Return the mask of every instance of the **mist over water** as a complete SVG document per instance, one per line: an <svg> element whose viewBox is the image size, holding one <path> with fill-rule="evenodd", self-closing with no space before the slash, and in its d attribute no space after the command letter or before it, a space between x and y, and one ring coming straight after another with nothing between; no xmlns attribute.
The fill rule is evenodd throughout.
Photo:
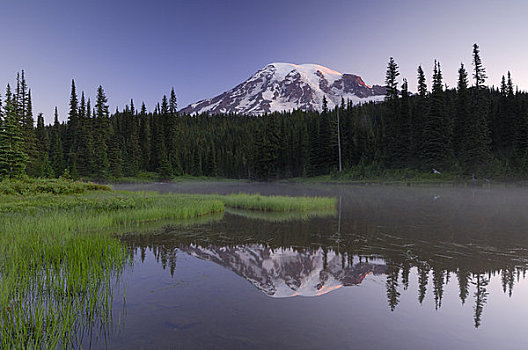
<svg viewBox="0 0 528 350"><path fill-rule="evenodd" d="M122 277L127 298L117 297L114 302L115 318L123 321L106 342L94 341L103 348L105 343L114 348L140 347L219 348L384 348L399 349L491 348L525 349L528 342L522 337L528 306L528 284L525 278L528 264L528 188L405 187L228 183L177 183L172 184L116 185L117 189L148 191L194 193L233 193L244 192L265 194L337 196L340 203L335 211L303 216L257 215L253 212L237 211L182 225L163 223L141 233L130 233L121 238L134 260L134 264Z"/></svg>

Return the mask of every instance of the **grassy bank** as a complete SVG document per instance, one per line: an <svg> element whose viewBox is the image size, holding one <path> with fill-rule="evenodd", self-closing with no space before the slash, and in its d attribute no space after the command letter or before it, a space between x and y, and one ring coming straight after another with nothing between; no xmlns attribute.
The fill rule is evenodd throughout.
<svg viewBox="0 0 528 350"><path fill-rule="evenodd" d="M124 247L120 243L115 233L136 230L143 225L160 221L186 221L216 213L223 213L225 207L278 212L296 211L300 212L334 207L336 199L326 198L309 198L269 197L239 194L231 196L167 194L113 191L107 186L63 180L0 181L0 348L37 348L78 347L82 341L78 336L88 329L102 329L110 320L113 288L112 283L121 273L129 261Z"/></svg>
<svg viewBox="0 0 528 350"><path fill-rule="evenodd" d="M336 204L336 198L320 197L296 197L274 196L262 196L258 194L242 194L236 194L221 196L218 197L227 207L250 210L280 212L303 211L317 210L320 209L334 208Z"/></svg>

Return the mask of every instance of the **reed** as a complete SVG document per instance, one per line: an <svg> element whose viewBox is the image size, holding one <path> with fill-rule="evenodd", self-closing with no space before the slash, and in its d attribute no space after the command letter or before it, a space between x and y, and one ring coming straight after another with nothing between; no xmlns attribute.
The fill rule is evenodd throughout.
<svg viewBox="0 0 528 350"><path fill-rule="evenodd" d="M298 197L276 196L264 196L257 194L245 194L241 193L224 196L221 196L221 199L227 207L252 210L284 212L291 211L304 211L334 208L336 204L336 199L328 197Z"/></svg>
<svg viewBox="0 0 528 350"><path fill-rule="evenodd" d="M302 212L301 217L311 217L314 210L330 210L335 207L335 198L267 196L239 194L223 196L213 195L160 194L145 192L123 192L113 191L107 186L61 179L57 180L21 180L0 182L0 348L66 348L83 346L79 335L85 333L86 329L105 329L111 319L111 309L114 283L132 260L117 237L118 233L137 231L146 224L162 221L189 222L204 216L223 213L225 207L272 212Z"/></svg>
<svg viewBox="0 0 528 350"><path fill-rule="evenodd" d="M39 191L25 191L26 195L14 194L0 196L0 300L0 348L31 348L80 347L78 336L85 329L103 329L111 318L111 312L113 283L129 262L125 249L112 232L130 230L147 222L154 222L161 219L182 220L223 211L224 205L220 200L201 198L186 198L175 195L166 195L110 192L104 188L79 194L57 195Z"/></svg>

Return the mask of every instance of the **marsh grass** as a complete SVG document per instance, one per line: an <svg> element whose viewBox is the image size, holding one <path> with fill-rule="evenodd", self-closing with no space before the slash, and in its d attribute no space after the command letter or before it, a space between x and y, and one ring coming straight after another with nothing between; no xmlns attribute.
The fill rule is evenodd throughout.
<svg viewBox="0 0 528 350"><path fill-rule="evenodd" d="M121 230L129 230L147 223L163 219L180 220L223 211L224 205L220 200L200 198L182 198L176 195L166 195L112 192L103 187L96 190L82 190L79 194L53 195L47 190L43 191L2 184L3 193L10 193L0 197L0 348L33 348L80 347L82 340L76 336L87 329L102 329L111 319L113 284L129 261L124 247L115 236L109 233ZM5 191L6 187L19 189Z"/></svg>
<svg viewBox="0 0 528 350"><path fill-rule="evenodd" d="M220 196L220 200L222 200L227 207L242 209L262 211L284 212L293 211L302 211L317 210L331 208L335 208L336 202L336 198L324 197L297 197L275 196L264 196L257 194L241 194L235 194L223 196Z"/></svg>
<svg viewBox="0 0 528 350"><path fill-rule="evenodd" d="M212 214L221 215L225 207L284 213L290 211L305 212L308 217L311 210L335 208L335 198L286 197L237 194L229 196L168 194L111 191L107 186L63 180L22 180L0 182L0 348L61 348L82 347L82 340L78 337L89 329L104 329L111 320L111 309L114 283L132 260L117 237L118 233L138 231L151 224L156 226L165 221L186 223Z"/></svg>
<svg viewBox="0 0 528 350"><path fill-rule="evenodd" d="M226 208L225 212L233 215L240 216L250 219L276 223L282 223L292 221L303 221L316 218L331 217L335 217L338 211L334 208L327 208L315 210L299 211L287 211L289 212L280 211L272 212L268 211L264 212L260 211L231 208Z"/></svg>

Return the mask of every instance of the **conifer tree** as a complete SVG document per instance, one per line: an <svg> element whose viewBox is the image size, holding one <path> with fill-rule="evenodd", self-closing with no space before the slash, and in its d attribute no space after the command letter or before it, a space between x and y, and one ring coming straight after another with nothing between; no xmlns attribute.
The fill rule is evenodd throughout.
<svg viewBox="0 0 528 350"><path fill-rule="evenodd" d="M81 94L81 99L79 108L77 113L78 115L78 140L77 142L78 146L76 158L76 167L80 176L85 177L91 177L93 174L95 166L94 157L94 143L92 127L90 99L86 102L84 91Z"/></svg>
<svg viewBox="0 0 528 350"><path fill-rule="evenodd" d="M489 107L485 93L486 93L484 84L487 77L479 55L479 49L477 44L473 45L473 60L475 85L472 96L470 110L470 114L469 131L467 135L466 144L462 151L461 160L467 172L473 174L479 174L485 169L491 159L490 148L491 141L487 124Z"/></svg>
<svg viewBox="0 0 528 350"><path fill-rule="evenodd" d="M140 123L139 136L141 152L141 169L148 170L150 166L151 160L150 161L152 139L150 118L147 114L146 107L144 103L142 104L139 116Z"/></svg>
<svg viewBox="0 0 528 350"><path fill-rule="evenodd" d="M511 74L509 70L507 73L507 79L504 92L499 99L499 107L500 109L498 118L502 118L493 126L502 131L502 137L504 148L503 153L508 159L514 157L514 151L516 135L519 130L522 129L522 125L518 125L518 117L521 113L518 109L518 104L515 98L515 95ZM493 133L496 133L495 129Z"/></svg>
<svg viewBox="0 0 528 350"><path fill-rule="evenodd" d="M168 111L168 101L165 95L163 96L161 105L158 103L153 115L151 119L152 131L151 164L151 170L159 172L163 171L165 179L171 177L172 171L167 153L165 127L166 129L166 122Z"/></svg>
<svg viewBox="0 0 528 350"><path fill-rule="evenodd" d="M95 176L102 179L108 178L109 172L108 150L109 130L109 120L108 101L103 89L100 85L97 90L97 94L95 108L94 132L95 152Z"/></svg>
<svg viewBox="0 0 528 350"><path fill-rule="evenodd" d="M401 87L401 93L399 122L400 124L399 130L400 134L399 141L399 153L398 157L400 160L400 166L405 166L408 162L411 155L411 142L412 138L411 131L411 127L410 94L408 88L408 84L407 79L403 78L403 83Z"/></svg>
<svg viewBox="0 0 528 350"><path fill-rule="evenodd" d="M398 85L397 78L400 74L398 70L398 66L395 61L393 57L390 57L389 62L387 67L385 83L386 92L385 97L385 101L393 102L398 100Z"/></svg>
<svg viewBox="0 0 528 350"><path fill-rule="evenodd" d="M177 116L177 100L174 88L171 89L169 104L169 113L174 116Z"/></svg>
<svg viewBox="0 0 528 350"><path fill-rule="evenodd" d="M61 126L58 119L58 112L57 107L55 107L54 114L54 123L51 129L50 142L50 160L53 171L56 177L60 176L64 171L64 156L63 145L61 135Z"/></svg>
<svg viewBox="0 0 528 350"><path fill-rule="evenodd" d="M426 78L423 70L421 66L418 66L417 73L418 71L418 94L423 98L425 98L427 95L427 91Z"/></svg>
<svg viewBox="0 0 528 350"><path fill-rule="evenodd" d="M79 120L78 116L79 108L78 97L76 91L76 87L75 82L72 78L69 106L69 110L68 119L66 130L66 135L64 147L67 153L67 165L70 169L70 173L74 164L77 165L77 155L79 147L79 136L81 132Z"/></svg>
<svg viewBox="0 0 528 350"><path fill-rule="evenodd" d="M445 96L443 88L440 63L435 60L433 74L433 79L432 90L430 100L430 110L424 125L423 146L421 154L423 163L428 171L439 170L445 170L448 166L448 159L450 155L449 151L448 126L445 110Z"/></svg>
<svg viewBox="0 0 528 350"><path fill-rule="evenodd" d="M178 114L177 109L177 102L176 95L173 87L171 90L168 109L168 114L166 117L166 128L165 133L166 138L167 152L168 160L175 175L182 175L182 169L180 161L179 152L180 131L178 127L177 118Z"/></svg>
<svg viewBox="0 0 528 350"><path fill-rule="evenodd" d="M510 71L508 71L507 74L507 96L509 97L513 97L514 95L514 89Z"/></svg>
<svg viewBox="0 0 528 350"><path fill-rule="evenodd" d="M37 149L38 152L37 161L35 165L35 176L48 178L53 177L53 170L51 164L49 160L50 144L50 139L48 134L48 130L44 127L44 119L41 112L37 118L37 126L35 131L36 135Z"/></svg>
<svg viewBox="0 0 528 350"><path fill-rule="evenodd" d="M500 87L499 89L500 93L495 113L492 112L490 128L492 132L491 135L491 147L494 153L498 154L500 159L509 158L511 150L512 140L510 130L515 130L515 127L510 124L515 120L508 120L510 115L509 110L510 108L508 98L506 79L503 74L501 81Z"/></svg>
<svg viewBox="0 0 528 350"><path fill-rule="evenodd" d="M409 154L410 134L410 129L407 82L405 80L402 88L406 89L406 102L405 111L401 110L401 102L399 97L397 77L400 75L397 65L392 56L388 63L385 82L386 86L385 105L383 119L383 133L385 141L385 161L388 166L399 168L405 166L407 162Z"/></svg>
<svg viewBox="0 0 528 350"><path fill-rule="evenodd" d="M26 169L26 173L31 176L37 176L37 173L39 165L38 162L39 151L37 148L37 143L35 131L33 112L31 96L31 89L28 89L26 106L24 115L22 121L23 135L25 143L24 147L28 157L27 165ZM24 84L25 86L25 78L23 78Z"/></svg>
<svg viewBox="0 0 528 350"><path fill-rule="evenodd" d="M470 135L468 135L472 132L470 122L471 124L470 115L470 98L468 88L468 74L462 62L458 71L459 75L458 76L456 102L456 116L455 121L454 144L455 154L459 159L465 157L466 157L464 150L467 146L467 140Z"/></svg>
<svg viewBox="0 0 528 350"><path fill-rule="evenodd" d="M36 166L37 158L36 142L35 137L34 122L31 98L31 91L28 87L25 77L25 73L23 69L20 73L17 73L17 82L16 93L13 97L17 118L21 124L22 136L24 140L24 151L27 155L26 168L26 173L31 176L35 176L35 172L34 167Z"/></svg>
<svg viewBox="0 0 528 350"><path fill-rule="evenodd" d="M475 86L477 90L484 87L485 80L487 77L485 68L483 66L480 56L480 51L479 46L475 43L473 46L473 65L474 69L473 73L473 77L475 80Z"/></svg>
<svg viewBox="0 0 528 350"><path fill-rule="evenodd" d="M160 114L164 116L168 115L169 113L169 107L168 100L166 95L165 95L162 97L161 110Z"/></svg>
<svg viewBox="0 0 528 350"><path fill-rule="evenodd" d="M2 127L0 131L0 177L6 177L10 178L22 176L24 174L27 160L27 155L24 151L24 142L22 124L17 112L17 102L11 91L11 85L7 84L6 97Z"/></svg>
<svg viewBox="0 0 528 350"><path fill-rule="evenodd" d="M428 111L428 94L425 75L421 66L418 66L417 72L418 88L418 93L415 98L416 102L414 104L411 117L411 145L410 154L412 159L411 164L415 167L420 167L419 157L420 158L424 143L424 136L425 120L427 119Z"/></svg>

